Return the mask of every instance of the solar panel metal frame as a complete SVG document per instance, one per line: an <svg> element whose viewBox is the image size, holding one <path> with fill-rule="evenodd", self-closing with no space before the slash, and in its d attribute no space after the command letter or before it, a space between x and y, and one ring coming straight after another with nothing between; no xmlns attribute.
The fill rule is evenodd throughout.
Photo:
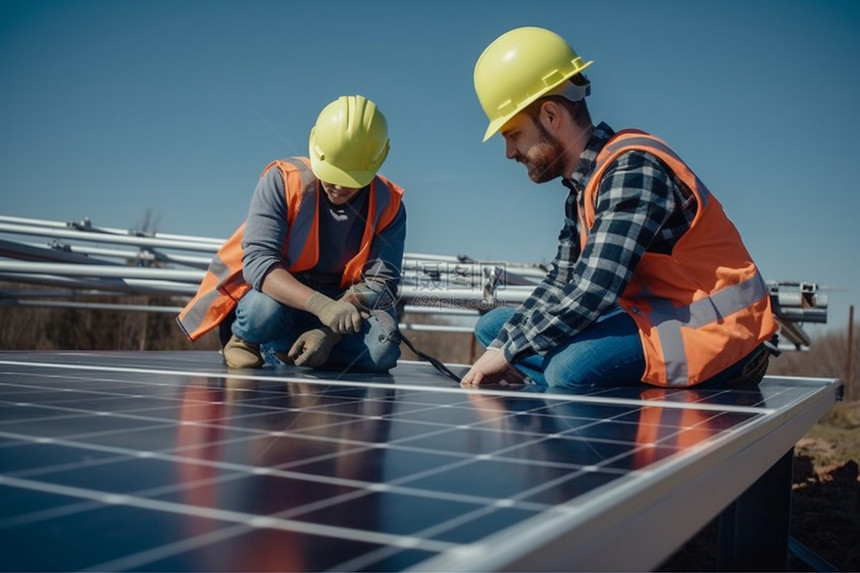
<svg viewBox="0 0 860 573"><path fill-rule="evenodd" d="M644 467L630 470L608 483L470 543L441 542L409 536L366 534L394 552L416 546L437 547L429 558L410 561L404 569L420 571L547 570L641 570L656 567L776 463L839 398L840 381L834 379L766 377L758 389L763 399L752 403L737 401L740 392L704 392L696 402L685 402L692 394L685 390L671 390L656 400L642 400L626 389L598 391L584 394L513 387L496 387L464 390L423 363L402 361L389 377L312 372L299 368L227 371L216 352L0 352L0 405L21 404L10 390L21 387L19 376L44 375L56 376L74 372L76 376L121 375L145 384L150 377L167 376L172 382L159 382L168 394L184 386L231 379L270 384L305 384L321 392L326 388L391 390L418 397L434 398L445 400L531 400L566 406L629 407L631 412L656 407L679 413L698 411L744 416L742 421ZM135 503L134 495L62 488L48 482L17 477L0 463L0 486L76 496L107 506ZM155 563L141 555L88 564L92 567L116 570ZM3 448L26 439L38 443L38 436L23 436L7 431L14 423L0 420L0 462ZM272 527L278 516L258 515L254 527ZM0 531L15 531L14 520L0 514ZM338 564L372 567L380 563L358 559ZM449 405L451 432L459 425ZM500 508L511 500L500 497L495 502ZM148 460L150 452L142 451L139 456ZM0 552L0 569L5 570L4 559ZM344 529L334 535L352 535ZM63 440L47 440L61 445Z"/></svg>

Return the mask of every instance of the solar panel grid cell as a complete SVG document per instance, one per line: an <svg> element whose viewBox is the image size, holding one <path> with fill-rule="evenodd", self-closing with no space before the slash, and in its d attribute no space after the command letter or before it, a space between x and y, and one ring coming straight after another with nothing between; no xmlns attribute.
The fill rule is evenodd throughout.
<svg viewBox="0 0 860 573"><path fill-rule="evenodd" d="M622 388L580 396L544 393L533 388L464 391L423 364L403 363L389 377L305 371L298 369L226 372L215 353L0 353L0 515L0 570L128 570L403 570L452 554L480 560L485 540L531 520L576 514L578 508L617 483L630 483L670 461L733 433L770 414L773 404L792 404L810 393L810 387L777 383L761 391L728 393ZM46 539L54 550L39 551Z"/></svg>

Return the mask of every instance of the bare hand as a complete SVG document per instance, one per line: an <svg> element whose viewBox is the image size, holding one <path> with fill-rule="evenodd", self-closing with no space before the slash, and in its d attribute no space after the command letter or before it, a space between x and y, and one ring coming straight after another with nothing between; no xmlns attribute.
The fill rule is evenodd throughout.
<svg viewBox="0 0 860 573"><path fill-rule="evenodd" d="M478 386L482 384L505 383L505 382L521 384L525 382L525 376L508 362L501 351L496 349L488 349L472 366L462 379L461 386L466 387Z"/></svg>

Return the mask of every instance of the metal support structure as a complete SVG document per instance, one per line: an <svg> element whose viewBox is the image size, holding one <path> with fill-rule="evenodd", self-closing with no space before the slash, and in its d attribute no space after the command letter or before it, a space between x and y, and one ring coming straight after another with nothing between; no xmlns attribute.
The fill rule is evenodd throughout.
<svg viewBox="0 0 860 573"><path fill-rule="evenodd" d="M811 342L808 336L802 329L802 323L826 323L827 317L828 298L826 294L820 292L817 283L792 281L768 282L772 306L775 313L775 317L780 327L780 336L781 340L780 349L785 350L807 350Z"/></svg>
<svg viewBox="0 0 860 573"><path fill-rule="evenodd" d="M125 230L94 226L87 218L77 223L0 216L0 281L18 284L64 287L72 298L110 294L144 295L174 297L179 308L195 293L211 257L223 245L224 239ZM543 265L477 260L465 255L446 255L406 253L403 260L400 300L411 312L441 316L465 313L475 317L495 307L520 305L544 277L546 269ZM802 328L803 322L821 323L827 321L827 298L812 282L768 282L777 321L780 327L780 349L805 350L812 342ZM0 304L36 304L47 296L40 289L12 294L0 288ZM447 332L461 332L464 327L451 325ZM32 237L40 237L46 244L32 243ZM432 325L434 330L443 330L446 325ZM422 325L420 329L429 330L431 325Z"/></svg>
<svg viewBox="0 0 860 573"><path fill-rule="evenodd" d="M730 505L720 515L719 522L717 571L786 571L789 552L792 475L794 452L792 448Z"/></svg>

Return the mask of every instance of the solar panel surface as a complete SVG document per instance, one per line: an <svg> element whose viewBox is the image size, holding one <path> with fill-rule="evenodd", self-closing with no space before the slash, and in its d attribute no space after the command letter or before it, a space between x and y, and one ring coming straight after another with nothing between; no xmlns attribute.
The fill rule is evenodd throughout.
<svg viewBox="0 0 860 573"><path fill-rule="evenodd" d="M546 565L574 569L633 563L651 567L697 530L669 531L664 513L680 509L669 504L704 494L687 483L718 483L711 498L683 510L685 527L701 526L744 488L743 472L762 473L836 400L836 380L768 378L756 389L724 391L620 388L577 394L508 386L465 391L424 363L402 362L387 376L287 368L230 372L216 352L0 352L0 569L7 571L61 570L168 571L476 570ZM662 547L623 546L625 526L665 526ZM753 455L745 470L734 469L735 461ZM655 532L639 532L637 544L655 537ZM640 552L619 559L624 550Z"/></svg>

